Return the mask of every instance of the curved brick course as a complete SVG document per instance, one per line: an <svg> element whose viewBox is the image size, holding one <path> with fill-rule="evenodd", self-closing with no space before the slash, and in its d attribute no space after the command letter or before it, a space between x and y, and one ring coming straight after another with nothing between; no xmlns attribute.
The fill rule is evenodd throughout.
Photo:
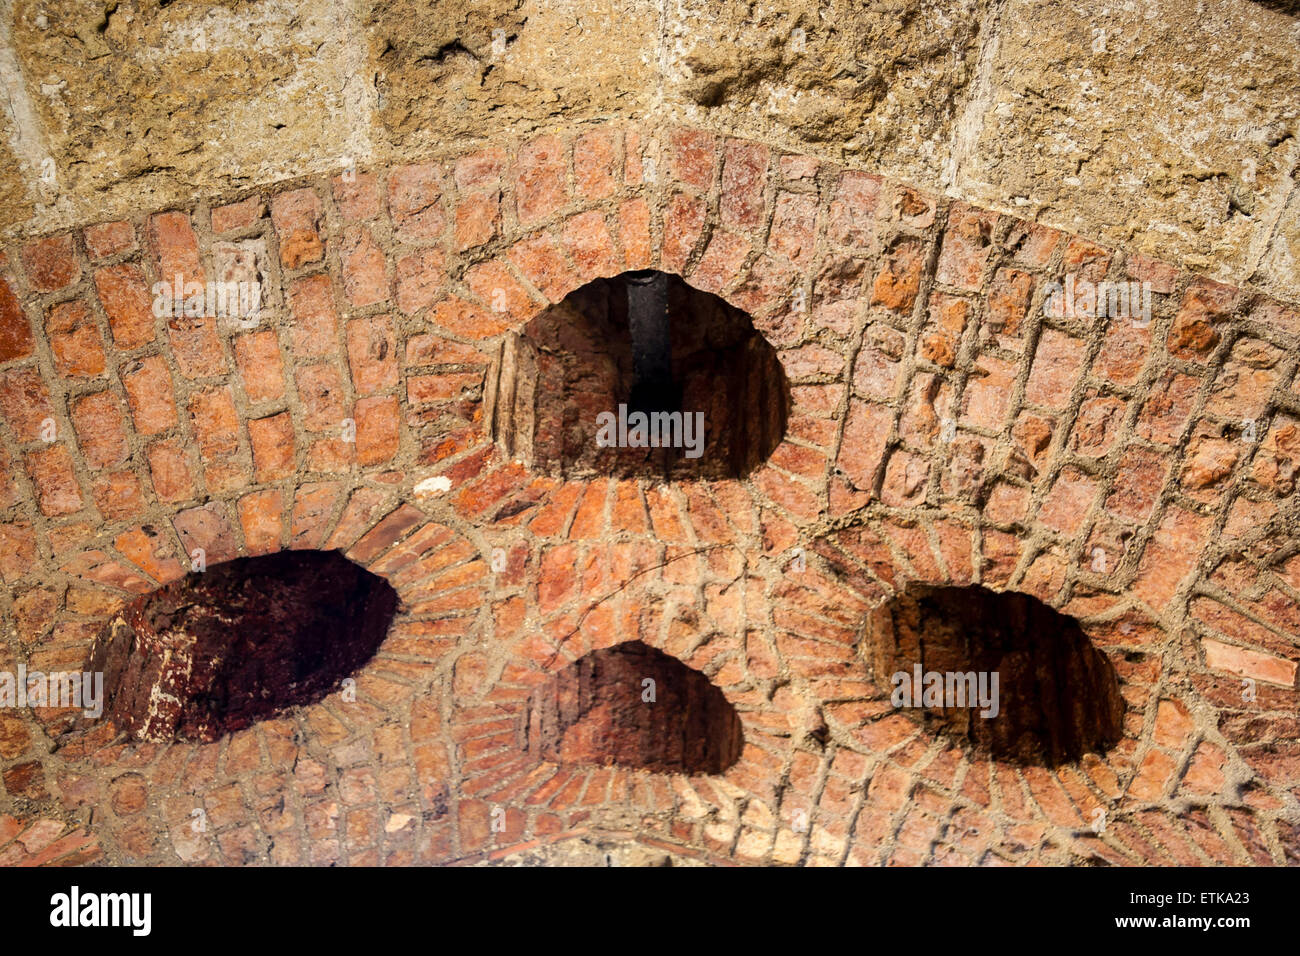
<svg viewBox="0 0 1300 956"><path fill-rule="evenodd" d="M124 743L104 721L86 731L65 712L0 710L3 799L42 816L81 821L94 806L93 836L111 862L414 863L480 859L585 832L616 833L702 859L790 863L1296 863L1300 747L1294 742L1300 594L1294 495L1300 440L1296 308L1135 256L873 177L696 130L601 126L491 146L451 161L369 171L52 237L5 250L0 267L0 410L7 480L0 490L0 563L8 628L0 669L77 669L102 624L127 601L184 575L196 548L211 562L291 548L334 548L394 585L402 605L379 654L358 673L355 702L337 695L209 744ZM502 337L592 278L662 268L746 311L775 349L792 389L785 441L745 479L664 484L630 479L559 480L505 459L483 427L483 378ZM1115 665L1126 707L1123 738L1111 751L1054 769L999 763L922 730L871 683L862 639L871 609L910 582L1023 591L1072 616ZM720 776L687 776L551 763L520 745L529 695L582 655L635 638L706 675L740 714L742 756ZM212 317L154 316L152 285L179 275L183 282L260 280L265 318L247 329ZM1052 280L1150 282L1153 319L1090 318L1045 305Z"/></svg>

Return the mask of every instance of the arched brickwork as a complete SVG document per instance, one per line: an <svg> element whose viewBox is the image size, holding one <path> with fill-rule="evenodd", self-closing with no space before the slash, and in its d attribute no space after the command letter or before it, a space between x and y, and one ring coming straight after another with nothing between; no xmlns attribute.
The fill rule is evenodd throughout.
<svg viewBox="0 0 1300 956"><path fill-rule="evenodd" d="M356 700L335 696L211 743L128 743L103 721L85 731L61 711L0 711L0 779L21 817L84 821L111 862L436 863L487 859L584 833L617 832L712 860L758 863L1295 863L1300 752L1294 739L1300 574L1294 519L1300 409L1296 308L1157 263L872 176L696 130L596 125L401 168L369 170L52 236L5 250L0 266L0 429L9 478L0 492L0 571L6 586L0 669L76 670L99 627L128 600L184 575L197 548L209 563L292 548L338 550L397 589L400 613L376 657L358 672ZM482 383L496 344L586 281L644 267L668 271L748 312L781 360L793 401L783 443L745 479L665 484L629 479L559 480L504 458L483 426ZM1122 740L1106 754L1048 770L971 756L897 712L867 678L861 638L871 610L907 581L1021 591L1073 616L1115 665L1126 707ZM705 675L740 715L744 747L722 775L693 776L558 765L520 747L520 717L536 688L586 652L637 639ZM151 285L178 274L186 281L261 281L264 316L258 324L153 315ZM1152 321L1043 310L1052 280L1150 282Z"/></svg>

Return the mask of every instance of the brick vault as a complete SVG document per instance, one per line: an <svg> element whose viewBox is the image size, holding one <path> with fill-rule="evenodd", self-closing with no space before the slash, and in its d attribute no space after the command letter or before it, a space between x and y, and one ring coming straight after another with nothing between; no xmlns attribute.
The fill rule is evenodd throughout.
<svg viewBox="0 0 1300 956"><path fill-rule="evenodd" d="M1181 268L804 156L695 129L618 123L502 141L446 161L359 170L11 244L0 259L1 570L12 634L0 647L0 672L106 672L108 706L97 720L72 707L0 708L0 862L421 864L516 860L587 838L687 861L791 864L1298 863L1296 702L1300 592L1295 485L1300 456L1299 310L1251 288L1215 284ZM628 315L598 312L594 283L642 269L668 274L682 303L672 352L689 401L713 401L737 466L720 473L622 468L609 457L565 458L573 430L629 387ZM899 711L889 675L913 668L1001 673L1000 724L928 707ZM1146 291L1117 309L1086 301L1099 284ZM233 288L261 310L213 308L212 288Z"/></svg>

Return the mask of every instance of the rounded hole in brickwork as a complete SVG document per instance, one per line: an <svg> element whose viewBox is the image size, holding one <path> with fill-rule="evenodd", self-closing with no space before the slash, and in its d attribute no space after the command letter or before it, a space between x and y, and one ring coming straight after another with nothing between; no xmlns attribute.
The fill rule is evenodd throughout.
<svg viewBox="0 0 1300 956"><path fill-rule="evenodd" d="M1089 640L1076 621L1028 595L994 592L978 586L961 587L912 587L875 610L868 626L869 652L876 682L890 693L892 704L918 716L926 729L964 739L975 749L1014 763L1054 766L1078 760L1085 752L1106 753L1122 736L1124 704L1113 664Z"/></svg>
<svg viewBox="0 0 1300 956"><path fill-rule="evenodd" d="M493 438L510 456L537 470L567 477L735 478L747 474L768 457L784 436L790 406L789 387L776 352L754 327L748 315L714 295L690 287L679 277L650 270L595 280L538 314L520 332L507 335L492 363L485 388L485 416Z"/></svg>
<svg viewBox="0 0 1300 956"><path fill-rule="evenodd" d="M722 692L703 675L670 656L637 640L610 648L595 650L574 662L536 690L529 701L526 720L527 748L544 759L570 765L611 765L669 773L706 774L721 773L738 760L743 742L741 720Z"/></svg>
<svg viewBox="0 0 1300 956"><path fill-rule="evenodd" d="M161 742L179 740L210 742L295 706L316 703L372 658L386 635L399 603L396 592L387 582L334 551L286 551L270 555L235 559L189 575L130 602L103 629L92 648L90 669L104 673L106 713L120 730L140 739Z"/></svg>

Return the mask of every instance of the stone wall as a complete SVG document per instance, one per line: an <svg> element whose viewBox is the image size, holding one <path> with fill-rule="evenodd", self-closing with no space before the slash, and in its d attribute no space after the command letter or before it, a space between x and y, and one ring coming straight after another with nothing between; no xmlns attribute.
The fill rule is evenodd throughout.
<svg viewBox="0 0 1300 956"><path fill-rule="evenodd" d="M567 0L311 0L305 3L238 0L6 0L0 7L0 224L10 236L28 236L202 199L215 205L272 182L461 153L494 138L600 119L688 123L827 159L1182 265L1220 281L1252 282L1292 302L1300 300L1299 75L1294 67L1300 27L1293 10L1238 0L1143 0L1117 8L1068 0L915 0L743 3L726 0L620 0L598 5Z"/></svg>

